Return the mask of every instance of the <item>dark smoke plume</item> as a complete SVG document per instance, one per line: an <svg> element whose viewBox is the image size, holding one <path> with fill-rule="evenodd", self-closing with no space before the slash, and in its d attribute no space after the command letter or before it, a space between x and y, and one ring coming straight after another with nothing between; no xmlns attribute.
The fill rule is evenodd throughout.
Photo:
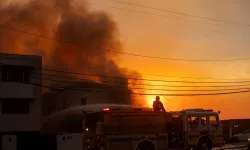
<svg viewBox="0 0 250 150"><path fill-rule="evenodd" d="M113 60L115 54L108 51L110 49L117 51L122 51L122 44L119 39L119 34L117 29L117 25L105 12L93 12L89 10L87 4L81 1L81 5L75 3L69 0L35 0L20 4L16 4L14 3L5 7L0 10L0 24L32 33L52 38L57 40L50 40L31 35L25 34L2 28L0 28L0 53L8 52L6 53L26 54L39 55L43 56L43 66L47 68L59 70L66 70L72 72L77 72L93 74L100 74L106 76L110 75L114 76L129 77L140 77L139 73L127 71L122 71L119 67ZM131 88L128 84L128 80L124 79L117 79L102 77L91 77L85 76L64 74L60 73L60 75L71 76L78 78L90 80L102 83L108 83L105 81L110 81L109 83L120 87ZM65 86L65 84L45 81L43 81L43 84L57 86ZM107 71L107 66L112 69L112 71ZM4 2L0 0L0 5ZM64 65L66 64L73 64L71 65Z"/></svg>

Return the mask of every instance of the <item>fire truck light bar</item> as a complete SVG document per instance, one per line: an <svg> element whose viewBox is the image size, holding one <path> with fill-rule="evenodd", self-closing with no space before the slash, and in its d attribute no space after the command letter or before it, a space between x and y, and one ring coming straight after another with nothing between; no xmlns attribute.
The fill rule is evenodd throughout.
<svg viewBox="0 0 250 150"><path fill-rule="evenodd" d="M120 108L104 108L103 111L120 111Z"/></svg>
<svg viewBox="0 0 250 150"><path fill-rule="evenodd" d="M110 111L110 108L104 108L103 111Z"/></svg>

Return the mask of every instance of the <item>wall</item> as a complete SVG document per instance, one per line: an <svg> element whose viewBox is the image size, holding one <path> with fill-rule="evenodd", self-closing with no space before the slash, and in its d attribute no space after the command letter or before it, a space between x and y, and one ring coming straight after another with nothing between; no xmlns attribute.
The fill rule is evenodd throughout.
<svg viewBox="0 0 250 150"><path fill-rule="evenodd" d="M4 64L22 66L27 66L31 67L30 74L31 78L30 79L30 84L17 83L9 82L0 82L0 110L1 110L3 98L29 98L33 100L30 103L30 109L29 114L0 114L0 132L8 131L19 131L40 130L41 118L41 106L42 94L42 90L41 86L31 85L32 84L42 85L41 77L42 78L41 72L42 73L41 67L42 69L42 58L39 56L18 55L10 54L4 54L0 53L0 72L3 65ZM2 73L0 73L0 78L2 78Z"/></svg>
<svg viewBox="0 0 250 150"><path fill-rule="evenodd" d="M221 120L221 124L223 125L223 132L225 139L229 140L227 139L231 138L228 136L230 135L229 131L231 127L233 127L233 125L238 125L238 127L237 128L232 128L232 135L238 134L244 132L246 130L250 129L250 119L231 119L229 120Z"/></svg>
<svg viewBox="0 0 250 150"><path fill-rule="evenodd" d="M70 150L68 149L77 150L82 150L83 148L83 136L80 132L80 134L67 134L57 135L57 150Z"/></svg>

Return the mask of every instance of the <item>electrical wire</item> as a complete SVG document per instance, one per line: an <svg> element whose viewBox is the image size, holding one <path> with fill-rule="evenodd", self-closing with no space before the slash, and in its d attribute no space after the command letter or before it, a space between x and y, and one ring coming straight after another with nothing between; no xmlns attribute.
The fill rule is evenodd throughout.
<svg viewBox="0 0 250 150"><path fill-rule="evenodd" d="M203 83L203 84L206 83L248 83L249 81L227 82L203 82L187 81L182 81L166 80L152 80L148 79L132 78L120 77L114 76L102 75L86 73L72 72L58 70L54 70L50 69L42 68L42 70L53 72L64 73L78 75L88 76L97 77L107 78L122 79L130 80L143 81L157 82L172 83L170 82L175 83ZM250 84L246 84L242 85L230 85L233 86L246 86L250 85Z"/></svg>
<svg viewBox="0 0 250 150"><path fill-rule="evenodd" d="M210 82L202 82L182 81L175 81L157 80L143 79L133 78L117 77L104 75L90 74L86 73L73 72L57 70L42 68L34 67L35 69L39 69L39 70L52 72L61 73L65 73L73 75L91 76L94 77L111 78L117 79L128 80L133 80L150 81L154 82L158 81L161 82L165 82L169 83L170 82L187 83L212 83ZM157 85L153 84L149 84L129 83L125 82L125 84L139 85L154 86L159 86L176 87L228 87L245 86L250 86L250 84L245 84L227 85L217 85L193 86L192 85L182 86L161 84ZM215 83L233 83L231 82L212 82ZM0 64L4 65L8 65L9 64L0 63ZM64 81L67 82L71 82L69 81ZM239 82L237 83L241 83L243 82ZM91 79L86 79L89 80ZM108 82L110 81L105 81ZM76 83L78 82L73 82ZM233 82L236 83L238 82ZM9 66L11 66L10 64Z"/></svg>
<svg viewBox="0 0 250 150"><path fill-rule="evenodd" d="M238 88L222 89L203 89L199 90L195 89L191 90L181 89L183 90L173 89L157 89L153 88L151 89L135 87L133 88L129 88L132 90L149 90L154 91L152 90L161 91L224 91L241 90L245 90L249 88ZM68 78L77 80L81 81L85 81L89 82L89 80L83 80L79 78L70 77L58 76L50 75L46 74L42 74L42 75L56 77L64 78ZM138 84L128 83L124 83L122 84L133 85L142 85L153 86L155 85L147 84ZM119 88L126 88L128 87L116 86L108 84L104 84L107 85L108 85L112 87ZM102 83L110 82L109 83L113 80L109 81L103 81L102 79ZM61 82L61 80L59 81L60 80L55 80L55 82ZM45 80L52 80L53 82L53 79L46 79L45 77ZM74 83L78 83L79 85L79 82L72 82ZM66 82L73 83L69 81L68 81ZM166 84L165 86L167 86Z"/></svg>
<svg viewBox="0 0 250 150"><path fill-rule="evenodd" d="M200 60L198 59L189 59L175 58L165 57L151 56L138 54L132 53L122 52L108 49L104 51L111 52L119 54L128 55L138 57L148 58L155 59L161 59L175 61L196 61L205 62L209 61L220 62L237 61L249 60L250 59L249 57L236 59L213 59L215 60L209 59ZM0 24L0 27L14 31L18 32L35 36L46 39L51 40L53 40L60 43L66 43L71 45L75 47L91 47L86 45L82 46L78 46L72 45L72 43L68 41L62 41L54 38L48 37L42 35L36 34L29 32L14 28L6 26L2 24Z"/></svg>
<svg viewBox="0 0 250 150"><path fill-rule="evenodd" d="M223 78L217 78L201 77L192 77L176 76L168 76L161 74L156 74L144 73L138 72L138 73L143 75L158 76L172 78L185 78L194 79L211 80L248 80L250 81L249 79L244 79L234 78L236 79L230 78L229 79ZM87 68L98 70L99 70L99 68L88 66L79 65L75 64L61 63L60 62L60 65L64 65L76 67ZM34 59L27 59L26 57L26 59L11 57L1 57L0 55L0 59L10 59L27 60L36 60ZM55 64L59 64L55 62L45 58L46 57L41 58L44 59L47 63L55 65ZM106 71L118 71L114 69L113 69L109 69ZM99 66L102 67L104 66Z"/></svg>
<svg viewBox="0 0 250 150"><path fill-rule="evenodd" d="M247 88L239 88L229 89L225 89L209 90L203 90L205 89L201 90L179 90L173 89L175 90L171 89L153 89L137 88L131 88L133 89L137 89L152 90L159 90L174 91L217 91L232 90L236 90L249 89ZM91 79L84 79L72 77L62 76L55 75L45 74L33 73L36 74L47 76L62 78L68 79L72 79L80 81L87 81L87 82ZM135 85L151 86L155 86L156 85L148 84L142 84L130 83L126 83L122 82L124 83L118 83L120 84ZM117 85L117 81L111 80L106 81L102 80L102 83L109 83L113 81L114 83L115 81ZM167 86L169 85L164 85ZM118 87L121 88L123 87ZM161 86L160 84L159 86Z"/></svg>
<svg viewBox="0 0 250 150"><path fill-rule="evenodd" d="M246 79L232 78L227 78L229 79L223 78L217 78L201 77L181 76L169 76L161 74L157 74L147 73L137 72L142 75L155 76L163 77L172 78L177 78L182 79L180 78L192 79L207 80L223 80L228 81L232 80L231 81L235 80L239 81L240 80L248 80L250 83L250 79ZM63 65L71 66L75 67L88 68L98 70L100 69L96 67L87 66L84 66L75 64L61 63L60 64ZM55 64L59 64L59 63L54 62L45 58L42 59L45 59L47 63L55 65ZM107 71L112 71L117 72L117 70L113 69L107 69ZM102 67L104 66L99 66Z"/></svg>
<svg viewBox="0 0 250 150"><path fill-rule="evenodd" d="M200 19L204 19L207 20L217 22L228 24L234 25L245 26L250 27L250 25L249 24L245 24L233 22L222 20L214 18L210 18L202 16L192 15L193 14L184 13L173 11L168 10L164 9L157 8L149 6L137 4L135 3L126 2L117 0L111 0L109 1L114 1L114 2L123 4L135 6L145 8L151 9L155 10L169 13L176 14L184 16L192 17Z"/></svg>
<svg viewBox="0 0 250 150"><path fill-rule="evenodd" d="M90 4L103 7L107 7L119 10L123 10L131 12L135 12L137 13L151 15L160 17L169 18L170 18L170 16L166 16L166 15L159 14L148 12L136 10L123 8L112 6L104 5L100 4L90 3ZM185 21L190 21L199 23L209 25L214 25L218 27L220 24L216 24L207 22L203 22L196 20L185 19ZM183 20L183 18L178 18L174 17L173 19Z"/></svg>
<svg viewBox="0 0 250 150"><path fill-rule="evenodd" d="M151 15L160 17L169 18L170 18L170 17L171 16L168 16L160 14L153 13L149 12L141 11L130 9L122 8L113 6L109 6L100 4L91 3L89 3L93 5L93 4L98 6L112 8L112 9L123 10L125 11L138 13L143 14ZM225 28L225 26L220 26L224 24L216 23L204 22L199 20L195 20L185 19L186 22L187 21L203 24L206 25L211 25L217 27ZM174 18L172 19L185 20L182 18L172 17L171 18ZM235 28L235 26L226 26L228 29L228 27L238 29L242 30L240 29L242 28Z"/></svg>
<svg viewBox="0 0 250 150"><path fill-rule="evenodd" d="M94 82L89 79L75 78L76 77L61 76L48 74L40 73L32 73L34 74L46 76L61 78L68 79L72 79L77 80L79 81L70 81L60 80L45 78L34 77L30 77L30 78L37 79L41 79L49 81L58 82L68 83L77 84L90 84ZM199 90L195 89L191 90L183 89L180 90L176 89L160 89L150 88L152 89L145 88L136 87L132 88L129 89L133 90L143 90L160 91L224 91L241 90L245 90L249 88L239 88L221 89L201 89ZM159 85L145 84L127 83L117 83L116 81L112 80L106 81L102 80L102 83L107 83L116 82L116 84L121 84L143 86L161 86L172 87L174 86L163 85ZM115 88L125 88L127 89L129 87L113 85L109 84L104 84ZM81 82L85 82L86 83L81 83ZM183 87L182 85L181 87ZM184 87L186 87L185 85ZM196 85L195 87L197 87ZM205 87L207 87L206 85Z"/></svg>
<svg viewBox="0 0 250 150"><path fill-rule="evenodd" d="M141 81L159 82L170 83L184 83L207 84L215 84L222 83L220 84L237 83L249 83L250 81L245 81L223 82L212 82L190 81L184 81L166 80L155 80L139 78L130 78L115 76L102 75L96 74L86 73L74 72L58 70L44 68L34 67L36 69L46 71L52 72L63 73L75 75L89 76L96 77L108 78L121 79ZM220 86L185 86L188 87L224 87L241 86L249 86L250 84L244 84L242 85L238 85ZM9 64L1 63L0 64L4 65L8 65ZM160 86L165 86L163 85L157 85ZM9 66L11 66L10 64Z"/></svg>
<svg viewBox="0 0 250 150"><path fill-rule="evenodd" d="M44 80L56 82L66 83L79 84L89 84L94 82L85 83L82 83L74 81L70 81L60 80L45 78L34 77L30 77L30 78ZM167 85L147 85L149 86L158 86L173 87L191 87L196 88L200 87L198 88L203 87L211 87L209 88L214 87L235 87L233 86L183 86ZM145 85L147 84L131 84L134 85ZM237 85L240 86L250 86L248 85ZM124 87L119 87L122 88Z"/></svg>
<svg viewBox="0 0 250 150"><path fill-rule="evenodd" d="M141 95L151 95L168 96L175 96L175 97L179 96L183 97L183 96L187 97L200 96L205 96L222 95L226 95L233 94L246 93L250 92L250 90L243 90L241 91L225 92L214 93L210 93L194 94L162 94L158 93L158 94L140 93L126 92L124 92L124 94ZM107 92L105 91L89 90L79 89L75 90L77 89L64 89L67 90L79 91L83 91L87 92L85 91L101 92ZM53 89L51 90L55 89L55 88L48 86L46 86L38 84L28 83L29 84L36 86L45 87L43 88ZM59 91L63 91L65 90L63 89Z"/></svg>

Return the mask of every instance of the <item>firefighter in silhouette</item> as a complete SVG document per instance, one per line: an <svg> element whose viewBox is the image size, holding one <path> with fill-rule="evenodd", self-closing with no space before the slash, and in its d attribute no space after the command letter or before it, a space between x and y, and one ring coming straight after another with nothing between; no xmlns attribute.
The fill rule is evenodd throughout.
<svg viewBox="0 0 250 150"><path fill-rule="evenodd" d="M162 102L160 101L160 97L158 96L156 96L156 98L154 102L153 103L153 107L154 111L164 111L165 113L165 109Z"/></svg>

